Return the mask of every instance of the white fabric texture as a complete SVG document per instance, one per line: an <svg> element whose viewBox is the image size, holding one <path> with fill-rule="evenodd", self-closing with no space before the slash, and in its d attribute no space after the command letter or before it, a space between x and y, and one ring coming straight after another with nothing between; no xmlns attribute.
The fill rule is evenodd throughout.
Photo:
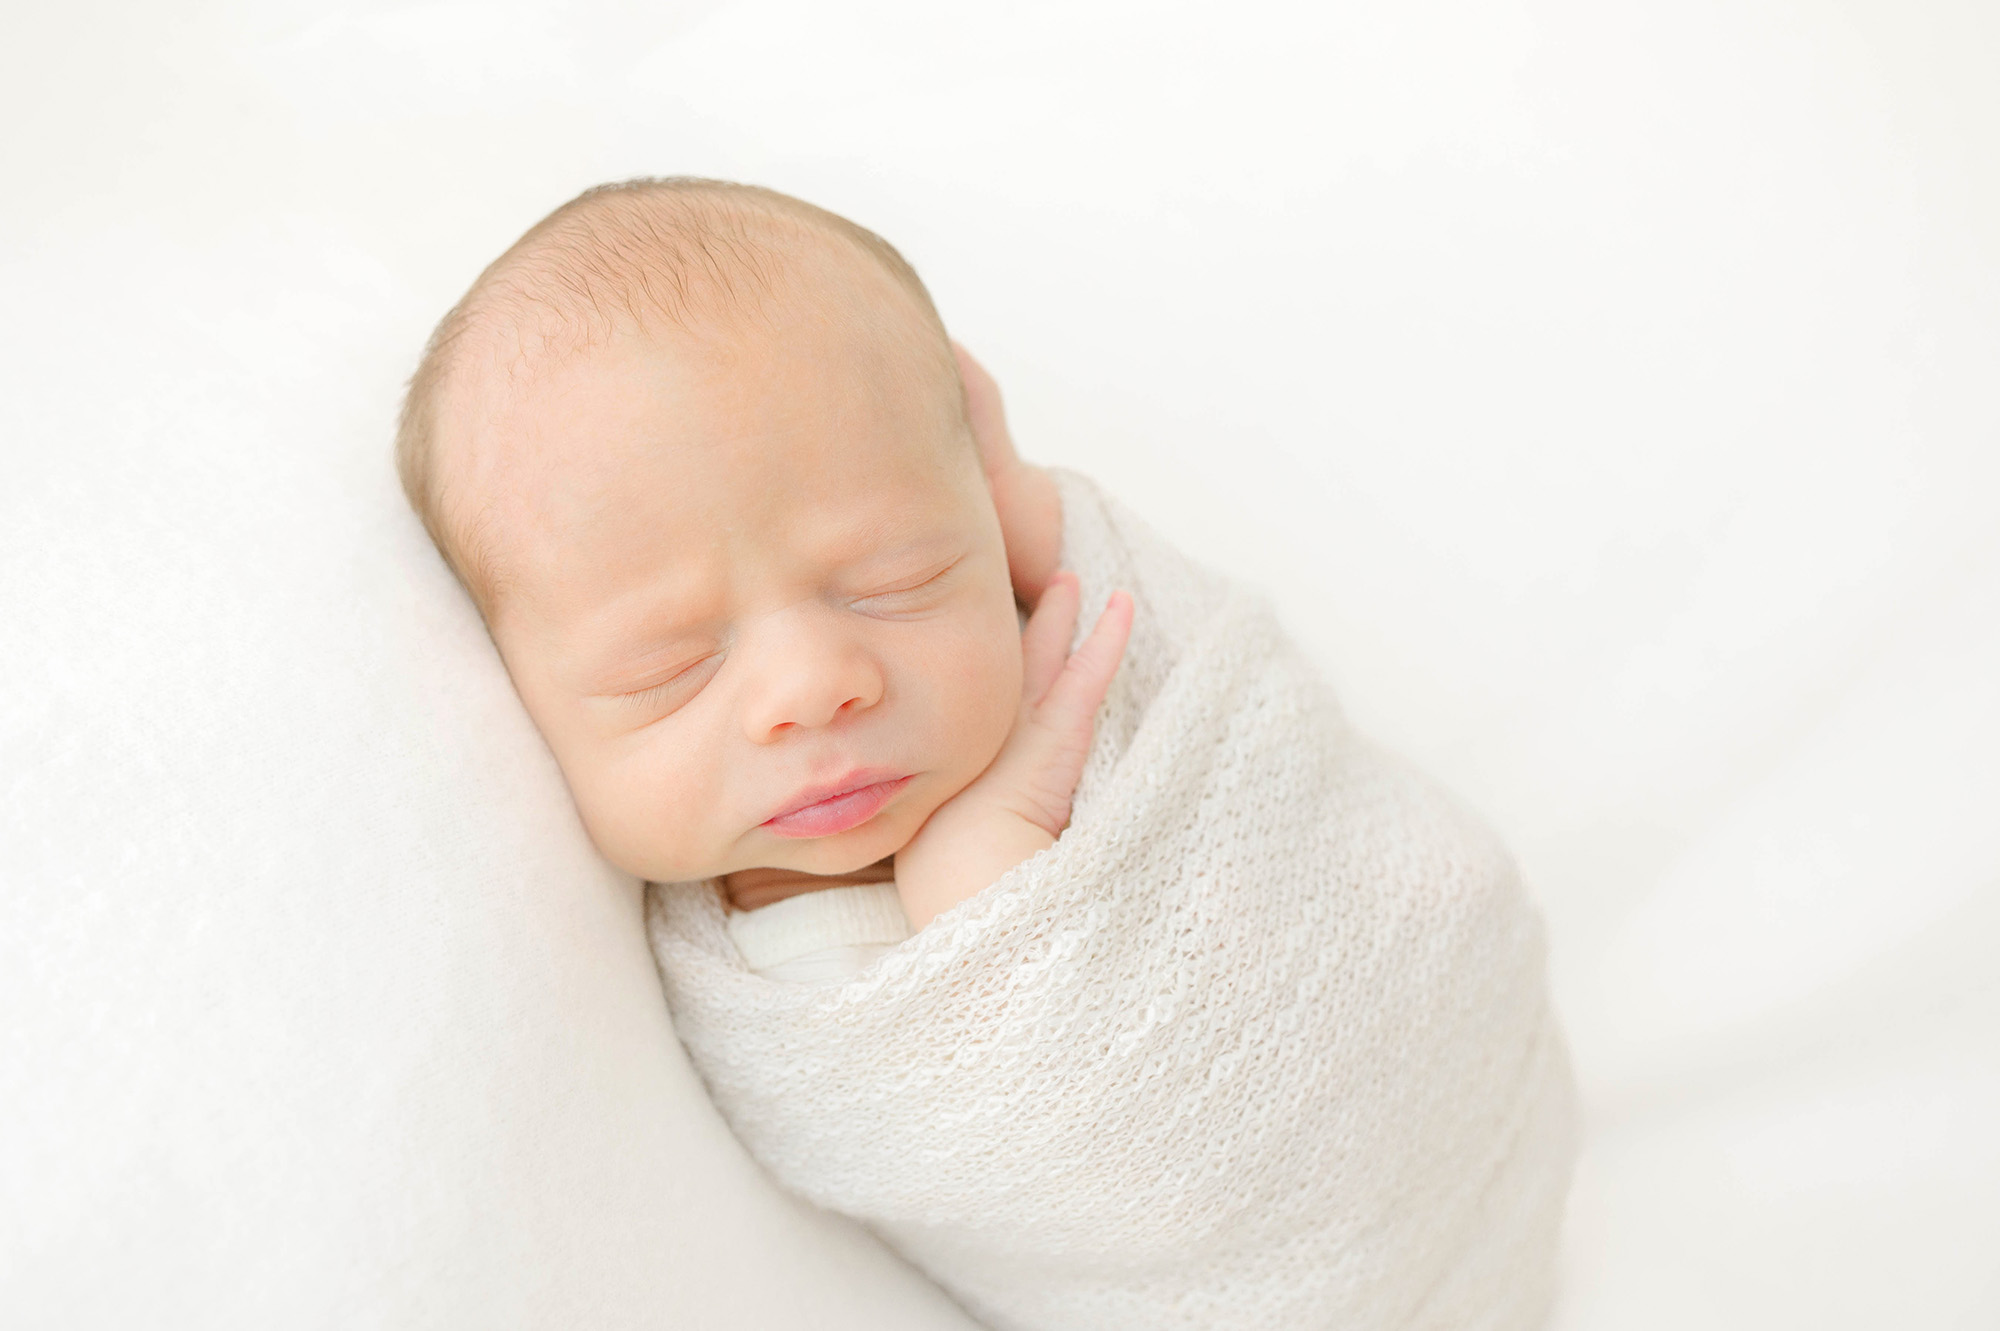
<svg viewBox="0 0 2000 1331"><path fill-rule="evenodd" d="M1080 1328L1528 1328L1547 1310L1562 1207L1577 1146L1574 1097L1565 1050L1546 998L1542 926L1503 849L1452 802L1349 730L1316 671L1285 638L1264 599L1197 568L1079 474L1056 468L1064 509L1063 561L1084 583L1083 633L1112 588L1131 589L1138 608L1129 649L1101 714L1069 827L1054 845L943 915L846 984L822 991L772 984L745 968L712 881L654 886L649 928L677 1029L730 1126L777 1179L819 1205L860 1219L998 1331Z"/></svg>
<svg viewBox="0 0 2000 1331"><path fill-rule="evenodd" d="M730 937L751 972L775 981L802 983L831 983L851 977L910 935L910 926L892 882L847 885L803 893L750 911L730 911L726 922Z"/></svg>

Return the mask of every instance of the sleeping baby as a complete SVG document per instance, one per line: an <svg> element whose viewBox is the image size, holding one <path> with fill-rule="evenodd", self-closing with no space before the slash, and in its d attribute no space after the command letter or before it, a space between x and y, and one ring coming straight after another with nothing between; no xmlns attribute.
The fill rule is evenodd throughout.
<svg viewBox="0 0 2000 1331"><path fill-rule="evenodd" d="M846 220L775 192L722 182L666 178L598 188L563 206L491 265L433 335L405 402L397 459L411 503L478 609L600 852L648 883L648 927L677 1032L731 1129L781 1184L860 1220L993 1327L1530 1327L1543 1317L1573 1150L1573 1090L1545 993L1540 923L1503 849L1448 797L1356 736L1262 598L1190 562L1082 475L1017 458L990 378L951 342L919 278L888 243Z"/></svg>

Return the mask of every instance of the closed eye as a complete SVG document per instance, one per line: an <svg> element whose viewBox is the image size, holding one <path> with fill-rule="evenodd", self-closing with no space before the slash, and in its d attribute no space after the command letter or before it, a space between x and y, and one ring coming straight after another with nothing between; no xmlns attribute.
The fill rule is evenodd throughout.
<svg viewBox="0 0 2000 1331"><path fill-rule="evenodd" d="M890 613L925 608L936 600L955 580L951 577L961 566L964 556L959 556L941 569L914 582L874 593L857 599L853 605L870 613Z"/></svg>
<svg viewBox="0 0 2000 1331"><path fill-rule="evenodd" d="M611 695L622 706L638 710L650 711L671 700L677 707L701 690L723 662L724 653L716 652L691 664L658 683L639 689Z"/></svg>

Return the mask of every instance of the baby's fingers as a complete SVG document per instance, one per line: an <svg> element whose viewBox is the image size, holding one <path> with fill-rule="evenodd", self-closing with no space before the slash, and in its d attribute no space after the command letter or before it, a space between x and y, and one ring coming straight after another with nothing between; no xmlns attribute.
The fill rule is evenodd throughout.
<svg viewBox="0 0 2000 1331"><path fill-rule="evenodd" d="M1088 727L1105 695L1125 652L1134 616L1134 602L1128 593L1114 590L1090 635L1068 659L1037 705L1037 711L1048 725L1077 724Z"/></svg>
<svg viewBox="0 0 2000 1331"><path fill-rule="evenodd" d="M1080 585L1074 573L1062 572L1054 577L1038 602L1023 631L1023 698L1031 704L1039 702L1047 693L1063 666L1080 606Z"/></svg>

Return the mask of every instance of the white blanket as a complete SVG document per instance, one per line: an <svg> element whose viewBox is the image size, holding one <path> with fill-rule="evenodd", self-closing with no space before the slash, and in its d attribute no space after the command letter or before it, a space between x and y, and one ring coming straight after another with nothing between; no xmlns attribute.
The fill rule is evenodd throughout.
<svg viewBox="0 0 2000 1331"><path fill-rule="evenodd" d="M1080 475L1057 471L1065 508L1063 564L1083 580L1082 632L1115 586L1133 591L1139 614L1062 838L844 983L827 989L782 985L751 975L730 939L714 883L656 884L648 906L651 936L678 1033L733 1131L781 1183L823 1207L858 1218L993 1328L1515 1328L1536 1325L1548 1307L1559 1223L1576 1147L1574 1097L1566 1055L1545 997L1542 927L1503 848L1454 802L1358 737L1264 600L1191 564Z"/></svg>

